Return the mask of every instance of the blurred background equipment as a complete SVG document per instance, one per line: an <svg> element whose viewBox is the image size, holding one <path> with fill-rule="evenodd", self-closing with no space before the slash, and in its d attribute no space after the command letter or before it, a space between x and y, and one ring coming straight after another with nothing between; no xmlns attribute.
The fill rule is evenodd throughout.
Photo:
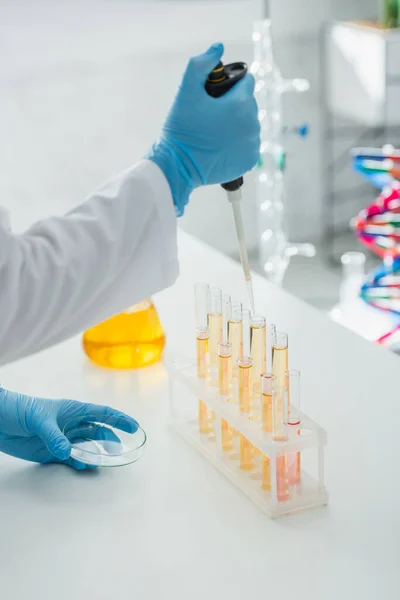
<svg viewBox="0 0 400 600"><path fill-rule="evenodd" d="M284 176L287 160L287 156L283 146L283 134L290 129L283 125L282 104L282 95L287 92L304 92L309 90L309 84L307 80L295 78L287 81L283 78L274 58L274 53L271 18L267 9L268 17L255 23L253 36L254 48L254 60L251 70L256 80L256 96L259 107L259 117L261 125L261 154L257 174L257 191L259 211L259 258L260 266L266 277L277 284L281 284L291 257L298 255L310 257L315 256L315 247L311 244L291 244L287 237L287 230ZM292 133L298 133L303 139L308 133L308 125L291 128Z"/></svg>
<svg viewBox="0 0 400 600"><path fill-rule="evenodd" d="M354 231L348 223L362 210L373 204L378 191L397 178L397 157L389 148L400 148L400 30L395 19L397 2L373 0L140 0L43 0L33 3L28 0L4 0L0 4L0 91L1 97L0 128L2 132L0 190L1 202L11 213L13 230L20 231L44 215L64 213L99 185L141 157L157 137L188 58L219 39L226 44L226 63L239 59L251 65L257 79L263 134L262 159L243 187L243 216L251 267L324 312L336 311L350 285L342 283L342 269L357 268L340 260L348 252L363 252L367 274L380 265L386 244L397 244L395 215L388 224L369 222ZM179 227L233 258L238 259L230 207L219 185L197 190ZM361 314L368 315L358 329L363 334L366 319L370 324L369 339L377 339L393 321L386 311L375 309L357 297L357 318L345 323L352 328ZM164 342L160 322L154 326L155 358ZM137 316L136 310L123 314L125 333ZM373 149L371 156L352 154L352 148ZM387 235L377 237L371 227L385 227ZM93 339L88 335L84 339L89 353ZM146 305L149 315L156 314L150 301ZM146 91L137 82L146 80ZM158 77L148 77L156 69Z"/></svg>

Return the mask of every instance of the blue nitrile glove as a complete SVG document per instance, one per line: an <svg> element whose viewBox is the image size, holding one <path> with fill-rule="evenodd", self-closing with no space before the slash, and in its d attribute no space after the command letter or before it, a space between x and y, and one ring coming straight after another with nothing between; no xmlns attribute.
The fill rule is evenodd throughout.
<svg viewBox="0 0 400 600"><path fill-rule="evenodd" d="M86 417L94 417L98 423L105 423L128 433L134 433L138 428L138 424L133 418L110 407L83 403L70 400L50 400L26 396L0 388L0 451L15 457L25 460L44 464L53 462L62 463L79 470L85 469L86 465L70 457L71 451L71 444L69 440L76 441L87 434L87 429L91 430L91 434L96 439L108 439L115 442L119 440L112 431L103 427L98 427L93 434L93 426L86 422ZM62 428L72 421L76 424L72 433L68 433L69 439L63 435Z"/></svg>
<svg viewBox="0 0 400 600"><path fill-rule="evenodd" d="M147 157L158 165L164 173L170 185L177 215L181 216L193 189L203 185L224 183L237 179L255 166L259 158L260 144L260 129L257 104L254 95L254 77L249 73L224 95L219 98L214 98L208 95L205 89L205 83L209 74L216 66L222 57L224 49L223 44L215 44L206 52L190 60L177 95L162 130L160 139L153 147L151 152Z"/></svg>

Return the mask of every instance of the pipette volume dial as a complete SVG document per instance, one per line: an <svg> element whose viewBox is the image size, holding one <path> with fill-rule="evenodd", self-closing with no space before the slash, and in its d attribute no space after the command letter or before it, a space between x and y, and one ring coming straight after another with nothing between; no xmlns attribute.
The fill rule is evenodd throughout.
<svg viewBox="0 0 400 600"><path fill-rule="evenodd" d="M209 75L205 85L205 89L209 95L215 98L221 97L226 93L239 81L247 74L248 68L246 63L242 62L238 62L226 65L221 62L220 61L213 71ZM243 184L243 176L233 181L226 183L220 185L228 192L234 192L239 190Z"/></svg>

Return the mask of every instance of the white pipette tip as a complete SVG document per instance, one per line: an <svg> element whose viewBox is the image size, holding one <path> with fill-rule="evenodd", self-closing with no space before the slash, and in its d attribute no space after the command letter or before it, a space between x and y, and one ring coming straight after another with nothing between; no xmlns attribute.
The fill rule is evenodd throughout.
<svg viewBox="0 0 400 600"><path fill-rule="evenodd" d="M251 278L245 280L246 285L249 298L250 302L251 314L254 315L256 314L255 311L254 292L253 291L252 279Z"/></svg>

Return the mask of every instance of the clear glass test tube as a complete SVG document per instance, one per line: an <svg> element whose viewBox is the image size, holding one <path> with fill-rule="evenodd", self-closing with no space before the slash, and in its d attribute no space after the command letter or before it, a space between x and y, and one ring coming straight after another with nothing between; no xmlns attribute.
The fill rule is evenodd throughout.
<svg viewBox="0 0 400 600"><path fill-rule="evenodd" d="M219 375L218 379L219 383L218 387L220 395L229 395L231 388L231 382L232 378L231 374L232 352L232 344L228 343L220 343L218 346L218 367Z"/></svg>
<svg viewBox="0 0 400 600"><path fill-rule="evenodd" d="M235 315L242 324L242 336L240 353L240 357L244 357L251 358L250 333L250 321L251 317L249 309L243 309L240 311L236 311Z"/></svg>
<svg viewBox="0 0 400 600"><path fill-rule="evenodd" d="M267 324L266 327L266 366L265 373L272 373L273 368L272 365L272 350L276 337L276 326L273 324Z"/></svg>
<svg viewBox="0 0 400 600"><path fill-rule="evenodd" d="M288 334L281 332L276 332L273 342L272 349L272 372L277 378L277 397L278 401L283 407L283 395L285 387L286 377L285 373L288 369Z"/></svg>
<svg viewBox="0 0 400 600"><path fill-rule="evenodd" d="M232 358L232 347L230 343L221 343L218 347L219 379L219 394L227 396L227 401L230 401L231 386L232 374L231 376ZM230 451L233 446L233 433L232 426L225 419L221 419L221 429L222 449L225 451Z"/></svg>
<svg viewBox="0 0 400 600"><path fill-rule="evenodd" d="M250 310L244 309L236 316L242 321L242 346L241 353L238 363L239 411L251 417L253 392L252 361L251 357L250 334ZM254 457L254 446L249 442L245 436L240 435L240 468L244 470L252 470L255 464Z"/></svg>
<svg viewBox="0 0 400 600"><path fill-rule="evenodd" d="M197 283L195 286L195 302L196 324L196 342L197 364L197 374L200 379L207 380L209 373L209 341L208 318L209 285L202 283ZM199 429L200 433L208 434L211 430L211 411L205 402L200 399L198 401L198 409Z"/></svg>
<svg viewBox="0 0 400 600"><path fill-rule="evenodd" d="M217 365L218 345L222 340L222 294L221 289L213 287L209 289L208 304L208 324L210 340L210 349L209 347L210 355L210 361L211 365L215 366Z"/></svg>
<svg viewBox="0 0 400 600"><path fill-rule="evenodd" d="M198 328L196 333L197 357L197 374L200 379L207 380L209 372L209 355L208 351L209 339L208 328ZM212 415L210 409L205 402L199 399L198 404L199 432L207 434L211 432L211 419Z"/></svg>
<svg viewBox="0 0 400 600"><path fill-rule="evenodd" d="M288 370L286 373L286 382L289 411L288 422L289 435L294 431L296 435L300 434L301 417L300 396L300 372L297 370ZM298 484L301 480L301 452L296 452L288 455L289 484Z"/></svg>
<svg viewBox="0 0 400 600"><path fill-rule="evenodd" d="M274 401L273 396L276 392L276 377L269 373L261 375L260 389L261 387L261 411L262 415L261 420L261 427L264 432L272 433L273 425L272 412ZM267 456L262 456L262 488L270 492L271 488L270 458Z"/></svg>
<svg viewBox="0 0 400 600"><path fill-rule="evenodd" d="M228 340L232 347L232 379L237 381L238 375L238 360L241 356L242 342L242 322L241 318L242 308L242 302L232 301L231 304L231 313L228 322Z"/></svg>
<svg viewBox="0 0 400 600"><path fill-rule="evenodd" d="M242 325L242 335L240 356L238 360L239 400L239 406L240 412L250 414L252 406L253 379L252 374L252 365L253 365L250 352L250 311L244 308L242 311L235 313L235 317Z"/></svg>
<svg viewBox="0 0 400 600"><path fill-rule="evenodd" d="M272 436L275 441L280 442L285 442L288 438L288 401L287 386L283 393L279 388L280 383L277 378L277 393L273 393L272 400ZM283 453L277 456L276 461L276 480L277 496L278 502L285 502L289 500L289 487L288 458L287 453ZM281 399L283 395L283 404Z"/></svg>
<svg viewBox="0 0 400 600"><path fill-rule="evenodd" d="M277 379L272 373L267 373L262 375L260 379L261 397L261 427L264 432L272 433L273 429L273 418L272 414L273 402L273 395L277 390Z"/></svg>
<svg viewBox="0 0 400 600"><path fill-rule="evenodd" d="M229 343L229 321L231 314L231 296L224 294L222 297L222 324L221 343Z"/></svg>
<svg viewBox="0 0 400 600"><path fill-rule="evenodd" d="M272 373L277 377L279 390L283 392L285 385L286 372L288 369L288 334L281 332L276 332L272 347Z"/></svg>
<svg viewBox="0 0 400 600"><path fill-rule="evenodd" d="M209 370L209 335L208 328L196 328L196 339L197 361L197 374L200 379L206 380L208 376Z"/></svg>
<svg viewBox="0 0 400 600"><path fill-rule="evenodd" d="M258 396L260 392L260 376L266 372L266 321L264 317L258 316L252 316L250 322L250 341L251 355L253 366L253 392L255 396Z"/></svg>

